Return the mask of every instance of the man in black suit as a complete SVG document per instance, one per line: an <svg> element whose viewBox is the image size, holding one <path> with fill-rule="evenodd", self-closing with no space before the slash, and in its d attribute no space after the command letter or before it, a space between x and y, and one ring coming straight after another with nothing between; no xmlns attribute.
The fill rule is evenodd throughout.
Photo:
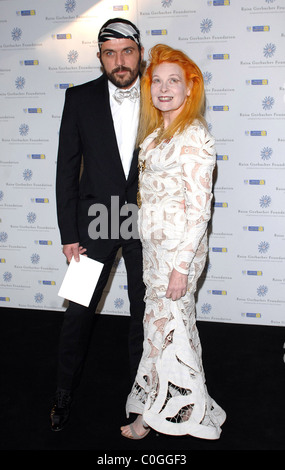
<svg viewBox="0 0 285 470"><path fill-rule="evenodd" d="M60 130L56 185L58 222L63 246L63 252L69 263L73 256L79 262L79 253L85 253L89 257L105 264L88 309L71 301L65 313L60 337L57 388L55 400L51 413L51 430L60 431L68 421L74 389L78 386L89 341L92 322L96 308L110 274L118 249L121 248L127 272L128 292L130 307L129 352L131 381L135 376L137 367L142 353L144 301L144 286L142 278L142 251L140 242L132 226L130 233L119 229L129 216L128 209L136 203L138 178L137 169L137 151L134 151L139 112L139 97L140 93L139 74L144 51L140 41L140 33L134 24L118 17L105 23L99 31L98 40L99 50L98 54L104 74L96 80L71 88L67 89ZM97 210L100 206L106 208L107 216L104 229L96 222ZM114 214L114 206L119 211ZM114 223L121 225L114 228Z"/></svg>

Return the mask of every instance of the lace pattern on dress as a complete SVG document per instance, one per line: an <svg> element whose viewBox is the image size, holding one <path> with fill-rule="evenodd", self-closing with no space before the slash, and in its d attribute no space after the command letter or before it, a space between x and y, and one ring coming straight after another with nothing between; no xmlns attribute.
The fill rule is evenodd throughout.
<svg viewBox="0 0 285 470"><path fill-rule="evenodd" d="M127 411L140 409L144 420L148 425L160 432L176 435L190 434L200 437L215 439L221 434L220 426L225 418L225 412L208 396L203 369L201 345L196 325L195 294L197 282L205 266L208 248L207 235L207 225L211 215L212 185L212 175L215 164L214 140L201 125L194 125L168 142L164 142L148 151L149 144L155 138L156 133L148 137L142 145L139 161L144 163L144 171L140 173L140 192L142 204L139 214L139 232L143 247L144 281L146 286L144 326L145 334L144 348L135 383L127 401ZM187 294L177 302L165 297L170 275L173 268L188 275Z"/></svg>

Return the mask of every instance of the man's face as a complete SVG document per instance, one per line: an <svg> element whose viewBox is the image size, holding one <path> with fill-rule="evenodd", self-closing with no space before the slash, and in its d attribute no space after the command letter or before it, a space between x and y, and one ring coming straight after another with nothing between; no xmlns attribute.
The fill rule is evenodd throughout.
<svg viewBox="0 0 285 470"><path fill-rule="evenodd" d="M140 52L138 45L133 40L125 38L120 39L112 39L102 43L101 50L97 55L100 60L106 74L108 78L113 84L119 88L127 89L131 87L138 77L140 68L140 64L143 57L143 47Z"/></svg>

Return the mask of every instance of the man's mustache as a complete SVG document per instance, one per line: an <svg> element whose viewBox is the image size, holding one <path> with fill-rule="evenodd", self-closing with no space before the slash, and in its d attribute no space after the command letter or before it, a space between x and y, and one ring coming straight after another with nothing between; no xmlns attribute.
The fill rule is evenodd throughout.
<svg viewBox="0 0 285 470"><path fill-rule="evenodd" d="M126 71L132 72L131 71L131 69L123 66L118 66L118 67L112 70L112 74L119 72Z"/></svg>

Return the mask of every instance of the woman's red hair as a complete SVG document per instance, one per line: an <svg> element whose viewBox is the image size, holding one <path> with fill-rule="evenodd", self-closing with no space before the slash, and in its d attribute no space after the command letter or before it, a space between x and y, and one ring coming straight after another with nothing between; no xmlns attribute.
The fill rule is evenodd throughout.
<svg viewBox="0 0 285 470"><path fill-rule="evenodd" d="M138 144L141 144L144 139L158 127L162 127L163 123L161 112L154 107L152 103L151 92L152 77L154 68L160 64L165 62L177 64L182 68L187 86L191 86L191 93L190 98L186 100L185 105L180 113L161 135L161 140L171 138L176 132L180 133L196 119L206 125L203 116L205 102L204 83L202 74L198 66L183 52L162 44L158 44L151 49L149 53L149 62L141 81L141 92L142 100L141 105L140 122L138 134Z"/></svg>

